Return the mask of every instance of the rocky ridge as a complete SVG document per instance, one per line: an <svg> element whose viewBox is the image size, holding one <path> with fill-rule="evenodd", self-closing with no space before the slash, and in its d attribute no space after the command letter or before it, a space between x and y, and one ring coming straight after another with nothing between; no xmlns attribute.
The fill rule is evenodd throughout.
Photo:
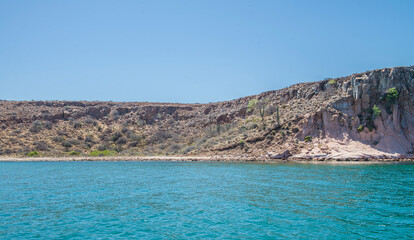
<svg viewBox="0 0 414 240"><path fill-rule="evenodd" d="M43 155L48 156L85 155L93 154L102 155L111 154L115 155L162 156L166 155L181 156L233 156L268 159L354 159L377 158L407 158L412 156L414 140L414 67L396 67L365 72L344 77L308 83L297 84L287 88L229 101L206 104L179 104L161 103L58 101L0 101L0 155L7 156Z"/></svg>

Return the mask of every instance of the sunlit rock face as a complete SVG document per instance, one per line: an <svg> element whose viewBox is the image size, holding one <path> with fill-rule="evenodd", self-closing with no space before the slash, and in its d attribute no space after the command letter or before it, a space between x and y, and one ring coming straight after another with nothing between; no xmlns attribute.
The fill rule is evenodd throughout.
<svg viewBox="0 0 414 240"><path fill-rule="evenodd" d="M358 141L369 145L378 150L390 153L397 153L404 154L411 151L414 143L414 120L413 116L414 112L414 67L400 67L377 70L355 75L344 78L338 79L335 84L331 84L326 88L330 95L329 99L338 98L321 111L306 115L304 123L302 126L302 131L297 137L302 137L305 135L311 135L321 138L328 137L334 139L341 140L345 139ZM393 104L386 100L387 90L394 88L398 91L398 97ZM380 114L376 117L372 112L375 104L380 110Z"/></svg>

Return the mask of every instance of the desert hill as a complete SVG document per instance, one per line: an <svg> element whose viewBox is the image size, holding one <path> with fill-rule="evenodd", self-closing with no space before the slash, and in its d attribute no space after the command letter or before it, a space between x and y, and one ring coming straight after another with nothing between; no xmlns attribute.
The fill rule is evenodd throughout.
<svg viewBox="0 0 414 240"><path fill-rule="evenodd" d="M298 84L279 90L267 92L230 101L206 104L185 104L122 102L46 101L0 101L0 156L20 156L113 155L135 155L150 156L154 155L201 156L219 155L282 158L294 157L303 158L346 158L383 157L407 155L413 151L414 137L414 67L396 67L365 72L344 77L309 83Z"/></svg>

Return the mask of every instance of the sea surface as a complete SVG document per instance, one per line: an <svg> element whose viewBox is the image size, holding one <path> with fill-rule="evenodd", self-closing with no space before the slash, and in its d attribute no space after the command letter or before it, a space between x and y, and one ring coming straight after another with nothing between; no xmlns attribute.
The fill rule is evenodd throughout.
<svg viewBox="0 0 414 240"><path fill-rule="evenodd" d="M328 165L286 164L151 162L0 162L0 239L300 239L414 239L414 165Z"/></svg>

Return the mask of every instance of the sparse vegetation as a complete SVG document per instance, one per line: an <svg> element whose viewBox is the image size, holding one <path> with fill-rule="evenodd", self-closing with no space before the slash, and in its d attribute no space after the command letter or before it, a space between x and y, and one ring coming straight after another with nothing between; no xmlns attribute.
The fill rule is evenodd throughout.
<svg viewBox="0 0 414 240"><path fill-rule="evenodd" d="M180 151L182 146L178 144L173 144L171 145L170 145L167 151L168 153L172 154L176 154Z"/></svg>
<svg viewBox="0 0 414 240"><path fill-rule="evenodd" d="M52 129L53 125L50 121L45 121L35 120L31 125L29 129L29 131L33 133L37 133L45 129L49 129L48 130Z"/></svg>
<svg viewBox="0 0 414 240"><path fill-rule="evenodd" d="M63 141L61 145L66 148L68 148L72 147L72 144L68 141L64 141L64 143Z"/></svg>
<svg viewBox="0 0 414 240"><path fill-rule="evenodd" d="M357 132L362 132L364 130L364 126L360 125L357 129Z"/></svg>
<svg viewBox="0 0 414 240"><path fill-rule="evenodd" d="M187 154L192 151L196 149L195 148L194 146L190 146L188 147L183 150L183 154Z"/></svg>
<svg viewBox="0 0 414 240"><path fill-rule="evenodd" d="M279 126L280 125L279 116L279 107L277 107L276 111L277 125Z"/></svg>
<svg viewBox="0 0 414 240"><path fill-rule="evenodd" d="M35 145L35 149L39 151L47 151L49 147L49 145L44 141L38 141L40 142L36 142Z"/></svg>
<svg viewBox="0 0 414 240"><path fill-rule="evenodd" d="M257 106L259 110L260 115L262 123L264 123L265 111L266 106L266 102L264 100L260 101L257 105Z"/></svg>
<svg viewBox="0 0 414 240"><path fill-rule="evenodd" d="M114 151L105 150L101 151L97 150L92 151L89 155L92 156L115 156L117 153Z"/></svg>
<svg viewBox="0 0 414 240"><path fill-rule="evenodd" d="M390 114L392 113L391 107L397 102L399 95L398 90L397 92L396 88L389 88L385 93L382 99L385 99L385 105L387 113Z"/></svg>
<svg viewBox="0 0 414 240"><path fill-rule="evenodd" d="M36 133L40 132L43 128L43 123L39 120L35 120L32 124L29 130L34 133Z"/></svg>
<svg viewBox="0 0 414 240"><path fill-rule="evenodd" d="M273 105L266 105L265 110L265 115L270 116L276 112L276 107Z"/></svg>
<svg viewBox="0 0 414 240"><path fill-rule="evenodd" d="M160 130L158 132L157 130L154 134L153 133L149 139L149 142L152 143L157 143L162 142L168 139L172 138L172 135L166 131Z"/></svg>
<svg viewBox="0 0 414 240"><path fill-rule="evenodd" d="M121 132L115 132L111 139L112 139L113 142L116 142L123 136Z"/></svg>
<svg viewBox="0 0 414 240"><path fill-rule="evenodd" d="M124 137L119 138L115 143L116 145L116 150L117 152L121 152L122 150L122 146L126 144L127 143L127 139Z"/></svg>
<svg viewBox="0 0 414 240"><path fill-rule="evenodd" d="M80 144L79 140L71 138L72 139L69 139L63 142L62 143L61 145L66 148L69 148L73 146L74 145L78 145Z"/></svg>
<svg viewBox="0 0 414 240"><path fill-rule="evenodd" d="M90 134L85 137L84 142L89 143L94 143L94 136Z"/></svg>
<svg viewBox="0 0 414 240"><path fill-rule="evenodd" d="M82 154L81 153L77 151L72 151L68 153L68 155L75 156Z"/></svg>
<svg viewBox="0 0 414 240"><path fill-rule="evenodd" d="M375 105L374 105L372 110L374 118L378 117L381 113L381 110Z"/></svg>
<svg viewBox="0 0 414 240"><path fill-rule="evenodd" d="M387 90L385 94L385 98L390 104L394 104L397 100L399 96L399 94L397 90L395 89L397 88L391 88Z"/></svg>
<svg viewBox="0 0 414 240"><path fill-rule="evenodd" d="M120 138L116 141L117 146L118 145L123 145L127 143L127 139L124 137L122 137Z"/></svg>
<svg viewBox="0 0 414 240"><path fill-rule="evenodd" d="M255 107L258 102L258 101L257 99L253 99L248 102L247 112L251 112L253 111Z"/></svg>
<svg viewBox="0 0 414 240"><path fill-rule="evenodd" d="M97 121L91 118L86 118L84 121L84 122L86 125L90 125L97 126L98 122L97 124Z"/></svg>
<svg viewBox="0 0 414 240"><path fill-rule="evenodd" d="M53 141L57 143L59 143L65 141L65 137L60 135L53 137Z"/></svg>
<svg viewBox="0 0 414 240"><path fill-rule="evenodd" d="M29 153L26 155L30 157L38 156L41 154L37 151L33 151Z"/></svg>
<svg viewBox="0 0 414 240"><path fill-rule="evenodd" d="M53 125L50 121L43 121L43 124L44 128L49 130L52 129Z"/></svg>
<svg viewBox="0 0 414 240"><path fill-rule="evenodd" d="M328 82L329 85L335 85L337 83L335 79L330 79Z"/></svg>
<svg viewBox="0 0 414 240"><path fill-rule="evenodd" d="M75 121L73 125L74 128L77 129L81 128L82 127L82 123L78 121Z"/></svg>
<svg viewBox="0 0 414 240"><path fill-rule="evenodd" d="M97 146L97 150L99 151L103 151L107 150L111 148L111 145L105 142L103 143L102 143Z"/></svg>
<svg viewBox="0 0 414 240"><path fill-rule="evenodd" d="M244 140L240 140L240 147L243 149L245 146L245 141Z"/></svg>

